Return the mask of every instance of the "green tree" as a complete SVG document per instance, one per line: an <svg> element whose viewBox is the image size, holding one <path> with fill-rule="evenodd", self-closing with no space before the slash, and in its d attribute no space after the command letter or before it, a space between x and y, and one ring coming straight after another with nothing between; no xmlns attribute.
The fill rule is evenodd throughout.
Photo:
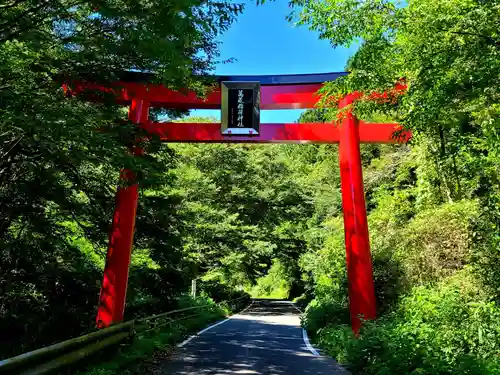
<svg viewBox="0 0 500 375"><path fill-rule="evenodd" d="M358 89L368 95L356 103L355 110L362 117L384 112L412 131L414 138L428 158L426 173L434 181L429 185L434 190L427 195L442 202L455 202L465 198L481 198L483 216L488 217L487 232L482 232L484 247L481 251L480 269L485 271L485 280L497 290L497 267L492 267L499 259L499 252L490 250L498 247L496 231L491 229L499 226L499 172L497 167L499 160L498 147L500 123L499 106L500 38L497 31L499 2L445 0L437 2L429 0L414 0L403 2L385 0L351 1L303 2L299 0L292 3L301 8L292 17L300 24L306 24L335 46L360 42L359 49L348 63L349 75L327 85L324 92L333 96ZM401 78L405 78L408 88L406 94L384 102L367 100L371 92L390 91Z"/></svg>
<svg viewBox="0 0 500 375"><path fill-rule="evenodd" d="M75 80L90 78L106 83L116 80L124 71L136 70L154 72L154 80L173 88L186 87L200 91L206 83L197 76L211 71L217 59L217 36L227 29L242 9L241 5L225 2L185 0L173 4L168 1L130 1L12 0L0 4L0 116L1 120L0 203L2 214L0 218L1 276L0 329L13 340L0 349L5 356L78 334L92 327L115 192L120 168L134 169L143 188L164 187L169 184L168 167L172 164L173 154L160 150L155 139L141 145L149 152L143 157L132 157L128 152L129 145L141 135L137 127L126 120L125 112L105 96L96 102L85 101L86 96L68 98L61 86L63 81L71 84ZM151 206L157 202L148 196L141 204L139 215L151 219L143 226L138 227L137 238L140 246L158 247L162 242L153 237L165 235L165 231L152 232Z"/></svg>
<svg viewBox="0 0 500 375"><path fill-rule="evenodd" d="M323 233L315 226L308 250L302 257L301 265L313 287L315 300L309 306L304 324L316 334L321 345L356 374L406 373L445 374L459 373L494 374L498 372L498 306L493 301L499 299L498 269L499 203L498 137L499 121L499 45L498 28L500 3L496 1L416 0L403 1L375 0L292 1L297 10L289 18L318 32L335 47L358 44L358 50L348 63L349 75L325 86L326 99L334 101L348 92L359 91L364 95L352 106L358 117L370 120L386 117L398 122L414 133L410 146L387 146L364 149L364 174L376 289L380 319L368 325L356 340L345 325L345 277L343 273L343 244L338 232ZM401 96L393 88L404 80L408 88ZM373 100L375 92L388 94L386 99Z"/></svg>

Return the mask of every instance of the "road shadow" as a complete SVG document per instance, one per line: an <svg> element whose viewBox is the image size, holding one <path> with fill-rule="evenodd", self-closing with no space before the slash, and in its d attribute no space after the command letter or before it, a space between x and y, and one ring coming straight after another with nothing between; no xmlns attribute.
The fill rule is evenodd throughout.
<svg viewBox="0 0 500 375"><path fill-rule="evenodd" d="M316 355L309 350L303 339L299 319L300 312L288 301L255 299L250 308L235 316L231 319L201 334L184 346L178 349L169 361L164 362L160 373L166 375L216 375L239 374L268 375L314 375L345 375L349 373L340 367L329 357Z"/></svg>
<svg viewBox="0 0 500 375"><path fill-rule="evenodd" d="M241 313L245 315L256 316L271 316L294 315L299 315L300 313L298 309L289 301L285 300L265 299L253 299L251 307L247 310Z"/></svg>

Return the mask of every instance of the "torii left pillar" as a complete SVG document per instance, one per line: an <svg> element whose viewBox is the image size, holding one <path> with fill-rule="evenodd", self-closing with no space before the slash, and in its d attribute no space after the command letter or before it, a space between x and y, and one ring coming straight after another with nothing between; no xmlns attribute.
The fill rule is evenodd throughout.
<svg viewBox="0 0 500 375"><path fill-rule="evenodd" d="M98 328L104 328L123 320L127 288L129 267L133 242L136 214L138 202L138 184L132 183L135 177L132 171L123 169L120 178L127 181L127 185L119 187L116 196L115 208L109 240L106 262L100 295L96 323ZM149 103L141 99L133 99L129 111L129 119L136 124L148 122ZM143 150L137 149L134 154L141 154Z"/></svg>

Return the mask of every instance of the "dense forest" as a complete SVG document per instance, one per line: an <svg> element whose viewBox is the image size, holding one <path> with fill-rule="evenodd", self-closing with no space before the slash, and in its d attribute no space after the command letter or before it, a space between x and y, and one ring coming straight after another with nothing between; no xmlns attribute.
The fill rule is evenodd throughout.
<svg viewBox="0 0 500 375"><path fill-rule="evenodd" d="M124 167L136 170L141 188L127 299L126 318L149 315L176 307L180 297L188 293L192 279L198 279L200 291L218 302L246 292L255 295L294 299L307 308L302 322L318 345L356 374L500 374L500 43L500 0L412 0L401 2L387 0L291 1L290 20L316 31L334 47L359 44L347 67L350 74L324 87L325 104L335 102L341 94L357 90L367 93L353 105L355 113L362 119L396 121L414 133L409 144L361 146L379 319L365 323L358 338L349 329L344 239L337 145L290 145L160 144L153 138L142 145L148 151L144 157L133 157L126 151L140 130L127 121L124 109L107 100L92 102L64 94L60 77L75 79L90 74L111 82L123 70L157 71L157 80L172 88L188 87L203 94L202 74L211 73L219 58L216 40L243 12L243 5L217 1L127 1L13 0L0 5L0 113L1 129L0 192L0 328L2 336L0 355L7 357L93 330L119 171ZM332 122L342 114L333 109L312 109L302 114L297 122ZM403 79L408 87L405 94L373 102L368 94L390 90ZM185 121L188 114L152 110L151 118Z"/></svg>

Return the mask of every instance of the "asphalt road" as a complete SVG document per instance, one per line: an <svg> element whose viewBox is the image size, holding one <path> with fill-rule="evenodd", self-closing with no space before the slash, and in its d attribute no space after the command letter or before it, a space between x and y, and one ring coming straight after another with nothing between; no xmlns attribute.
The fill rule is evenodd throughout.
<svg viewBox="0 0 500 375"><path fill-rule="evenodd" d="M321 375L344 375L349 374L337 365L333 359L320 355L312 347L307 345L300 326L299 311L288 301L266 301L260 300L254 302L248 310L233 316L228 320L202 331L195 337L181 345L169 360L165 362L161 374L166 375L246 374L261 375L302 374Z"/></svg>

